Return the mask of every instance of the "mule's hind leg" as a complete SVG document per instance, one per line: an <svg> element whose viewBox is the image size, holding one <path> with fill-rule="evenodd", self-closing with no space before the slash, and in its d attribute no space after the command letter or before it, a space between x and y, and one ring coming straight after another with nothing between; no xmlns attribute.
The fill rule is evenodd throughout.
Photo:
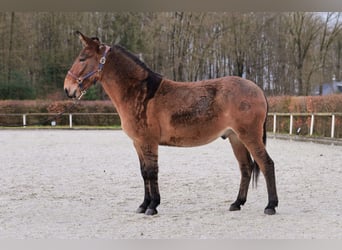
<svg viewBox="0 0 342 250"><path fill-rule="evenodd" d="M262 141L261 136L259 140L255 138L254 139L246 138L243 141L254 159L257 163L259 167L265 178L267 187L268 197L268 204L264 210L265 214L271 215L276 213L275 207L279 206L278 205L278 200L276 188L276 184L274 167L274 163L268 154Z"/></svg>
<svg viewBox="0 0 342 250"><path fill-rule="evenodd" d="M238 162L240 168L241 176L239 192L236 201L232 203L229 210L232 211L236 211L241 209L241 205L244 205L246 201L247 197L248 189L252 173L253 165L253 163L249 153L245 146L242 143L237 137L235 133L229 136L229 139L235 156Z"/></svg>
<svg viewBox="0 0 342 250"><path fill-rule="evenodd" d="M141 169L141 173L144 181L144 189L145 193L144 196L144 200L137 210L137 213L144 213L147 215L153 215L158 213L156 208L160 203L160 197L158 183L158 145L153 145L147 144L141 145L135 142L134 145L138 154Z"/></svg>

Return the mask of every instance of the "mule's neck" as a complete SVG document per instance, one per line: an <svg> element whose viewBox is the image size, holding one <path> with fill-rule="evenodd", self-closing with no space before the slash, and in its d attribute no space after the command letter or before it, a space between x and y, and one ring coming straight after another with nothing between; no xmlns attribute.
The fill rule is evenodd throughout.
<svg viewBox="0 0 342 250"><path fill-rule="evenodd" d="M102 75L101 82L104 89L111 99L118 110L119 113L123 108L123 106L127 107L130 104L135 103L138 101L147 101L154 97L154 95L160 85L162 78L159 74L155 73L151 70L135 56L120 46L114 46L108 56Z"/></svg>

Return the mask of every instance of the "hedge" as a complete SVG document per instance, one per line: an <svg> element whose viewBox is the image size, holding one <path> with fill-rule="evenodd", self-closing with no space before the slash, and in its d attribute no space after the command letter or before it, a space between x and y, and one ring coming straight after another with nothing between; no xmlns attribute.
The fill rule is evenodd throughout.
<svg viewBox="0 0 342 250"><path fill-rule="evenodd" d="M268 98L269 108L269 112L288 113L322 113L326 112L330 113L334 112L335 113L342 113L342 95L336 94L337 95L317 96L282 96L270 97Z"/></svg>
<svg viewBox="0 0 342 250"><path fill-rule="evenodd" d="M285 113L294 112L298 113L303 112L307 113L316 112L342 112L342 95L329 95L325 96L284 96L268 97L269 108L269 112L274 112ZM60 112L73 103L73 101L67 100L60 101L38 100L27 100L23 101L19 100L0 100L0 113L47 113ZM109 113L116 112L114 107L110 100L104 101L82 101L74 107L74 112L95 113Z"/></svg>
<svg viewBox="0 0 342 250"><path fill-rule="evenodd" d="M284 96L268 97L269 108L269 112L288 113L342 113L342 95L329 95L325 96ZM12 114L17 113L21 114L26 113L58 113L64 111L73 104L73 101L26 100L25 101L13 100L4 100L0 102L0 113ZM110 100L105 101L82 101L73 108L73 113L115 113L116 111ZM100 124L105 126L120 125L120 120L118 116L87 116L83 115L73 117L73 125L96 125ZM331 117L315 117L315 130L313 134L330 137ZM304 116L302 117L295 117L294 122L294 130L301 128L301 134L308 134L311 116ZM279 117L277 120L277 132L284 133L289 133L289 119L285 117ZM342 116L336 116L335 136L342 139ZM0 116L0 124L11 123L22 123L21 117L8 117ZM40 117L30 116L30 120L27 121L28 124L35 123L45 119L50 116ZM61 125L68 125L68 117L64 116L56 122ZM272 131L273 120L270 116L267 126L268 131Z"/></svg>

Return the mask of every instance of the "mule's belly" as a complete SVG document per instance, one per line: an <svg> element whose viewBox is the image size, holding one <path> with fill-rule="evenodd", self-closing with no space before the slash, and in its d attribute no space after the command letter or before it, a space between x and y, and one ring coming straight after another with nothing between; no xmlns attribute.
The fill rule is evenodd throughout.
<svg viewBox="0 0 342 250"><path fill-rule="evenodd" d="M194 147L204 145L209 143L213 141L219 137L209 138L196 138L196 139L185 137L176 136L172 136L167 140L163 140L158 144L161 145L167 146L184 147Z"/></svg>
<svg viewBox="0 0 342 250"><path fill-rule="evenodd" d="M198 129L192 129L180 130L182 129L175 130L161 136L160 145L174 146L181 147L192 147L204 145L214 141L215 140L219 137L224 136L227 132L230 129L223 129L220 131L211 131L207 128L204 128L200 130Z"/></svg>

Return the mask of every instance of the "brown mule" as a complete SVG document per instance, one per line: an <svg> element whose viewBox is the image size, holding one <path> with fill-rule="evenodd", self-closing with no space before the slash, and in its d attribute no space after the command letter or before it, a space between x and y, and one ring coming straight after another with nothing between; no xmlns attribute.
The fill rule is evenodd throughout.
<svg viewBox="0 0 342 250"><path fill-rule="evenodd" d="M267 113L267 102L263 92L257 85L250 81L239 77L229 76L221 78L194 82L177 82L167 79L152 71L135 56L117 44L111 47L100 43L99 38L89 38L78 32L83 48L65 78L64 89L67 95L72 98L80 98L93 83L99 81L112 101L121 119L122 128L128 136L132 139L140 161L141 173L144 181L145 191L144 200L136 212L151 215L157 214L157 207L160 203L160 197L158 185L158 145L185 147L197 146L209 143L220 137L229 139L241 170L241 180L239 192L236 200L230 207L230 211L239 210L246 201L249 184L253 173L257 174L260 168L265 177L268 195L268 204L264 211L267 214L275 214L275 208L278 204L274 167L274 163L265 149L266 137L265 125Z"/></svg>

